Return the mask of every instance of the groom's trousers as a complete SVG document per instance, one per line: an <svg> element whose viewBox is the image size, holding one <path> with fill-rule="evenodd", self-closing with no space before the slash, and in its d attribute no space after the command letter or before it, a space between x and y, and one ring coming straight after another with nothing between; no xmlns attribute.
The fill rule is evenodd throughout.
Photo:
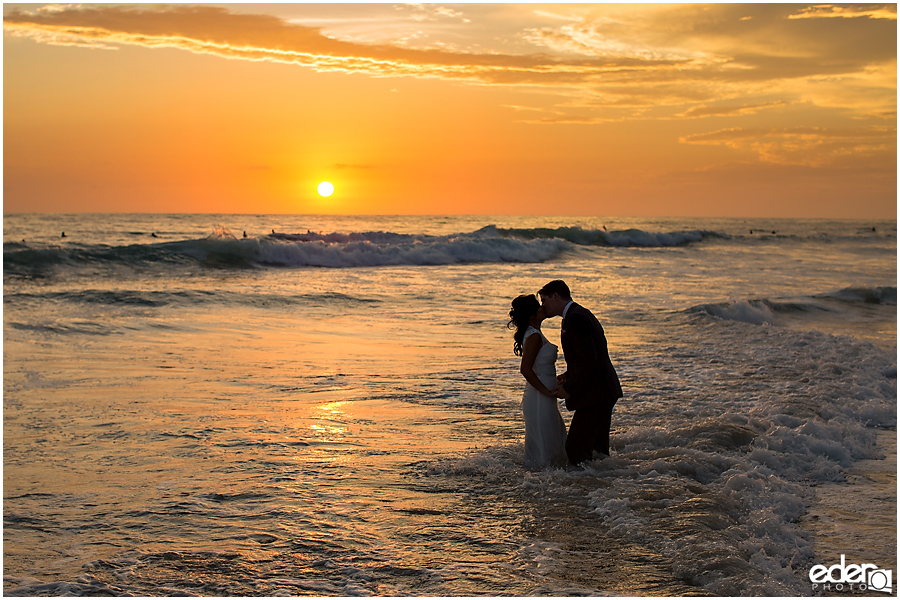
<svg viewBox="0 0 900 600"><path fill-rule="evenodd" d="M571 464L576 465L586 460L590 460L594 450L608 456L610 452L609 445L609 435L611 424L611 416L615 403L600 405L596 405L579 408L574 412L565 444L567 455Z"/></svg>

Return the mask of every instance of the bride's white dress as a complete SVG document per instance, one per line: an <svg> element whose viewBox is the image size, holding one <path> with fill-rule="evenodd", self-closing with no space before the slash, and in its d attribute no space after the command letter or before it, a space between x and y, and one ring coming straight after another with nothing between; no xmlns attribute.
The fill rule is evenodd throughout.
<svg viewBox="0 0 900 600"><path fill-rule="evenodd" d="M542 394L530 384L526 383L522 405L525 423L525 462L529 467L538 468L549 466L563 466L568 462L565 450L566 431L565 424L559 410L556 399ZM558 347L547 340L540 331L529 326L522 341L535 334L541 336L543 344L536 357L533 367L534 372L545 386L552 390L557 386L555 365L558 353Z"/></svg>

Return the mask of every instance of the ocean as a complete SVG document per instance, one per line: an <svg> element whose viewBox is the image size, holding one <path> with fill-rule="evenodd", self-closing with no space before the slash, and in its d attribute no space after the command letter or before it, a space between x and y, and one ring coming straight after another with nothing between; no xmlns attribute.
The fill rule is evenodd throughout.
<svg viewBox="0 0 900 600"><path fill-rule="evenodd" d="M3 221L4 393L3 573L5 595L318 596L840 595L840 588L815 589L808 575L814 565L865 563L896 572L897 221L437 216L6 214ZM613 413L610 457L575 468L529 471L523 463L522 390L507 314L511 299L560 277L602 323L625 394ZM542 326L550 341L558 344L559 318Z"/></svg>

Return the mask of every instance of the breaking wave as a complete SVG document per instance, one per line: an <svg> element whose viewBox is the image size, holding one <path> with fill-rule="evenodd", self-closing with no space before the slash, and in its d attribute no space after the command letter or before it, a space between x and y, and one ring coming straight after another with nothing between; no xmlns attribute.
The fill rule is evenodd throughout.
<svg viewBox="0 0 900 600"><path fill-rule="evenodd" d="M619 231L613 231L585 229L578 227L560 227L552 228L504 229L493 228L502 236L521 239L562 239L576 245L597 246L640 247L655 247L678 246L699 242L709 238L716 238L727 239L727 235L705 230L698 230L667 232L649 232L638 229L630 229Z"/></svg>
<svg viewBox="0 0 900 600"><path fill-rule="evenodd" d="M218 228L206 238L168 242L119 246L80 244L45 247L34 247L18 242L4 244L4 273L34 277L49 276L66 267L99 267L113 265L129 267L195 265L211 268L256 268L261 266L342 268L410 265L415 266L478 263L531 263L544 262L575 246L652 247L678 246L701 241L709 237L728 237L700 230L663 233L655 233L634 229L610 232L572 227L519 229L500 229L492 225L473 232L441 236L387 232L331 233L274 233L264 236L238 239L225 228Z"/></svg>
<svg viewBox="0 0 900 600"><path fill-rule="evenodd" d="M876 305L887 306L897 306L897 289L894 285L881 287L850 287L835 291L787 300L763 299L744 299L715 303L704 303L690 308L685 312L696 315L705 315L724 320L742 322L760 325L778 325L797 317L818 313L844 313Z"/></svg>

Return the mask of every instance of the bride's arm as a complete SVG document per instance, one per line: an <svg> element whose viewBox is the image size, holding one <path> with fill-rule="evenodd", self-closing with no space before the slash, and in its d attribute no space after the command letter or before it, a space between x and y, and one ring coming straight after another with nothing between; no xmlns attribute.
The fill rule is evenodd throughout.
<svg viewBox="0 0 900 600"><path fill-rule="evenodd" d="M522 359L520 368L520 372L530 384L542 394L553 397L553 393L543 384L533 370L535 359L543 344L543 341L540 334L532 334L524 341Z"/></svg>

